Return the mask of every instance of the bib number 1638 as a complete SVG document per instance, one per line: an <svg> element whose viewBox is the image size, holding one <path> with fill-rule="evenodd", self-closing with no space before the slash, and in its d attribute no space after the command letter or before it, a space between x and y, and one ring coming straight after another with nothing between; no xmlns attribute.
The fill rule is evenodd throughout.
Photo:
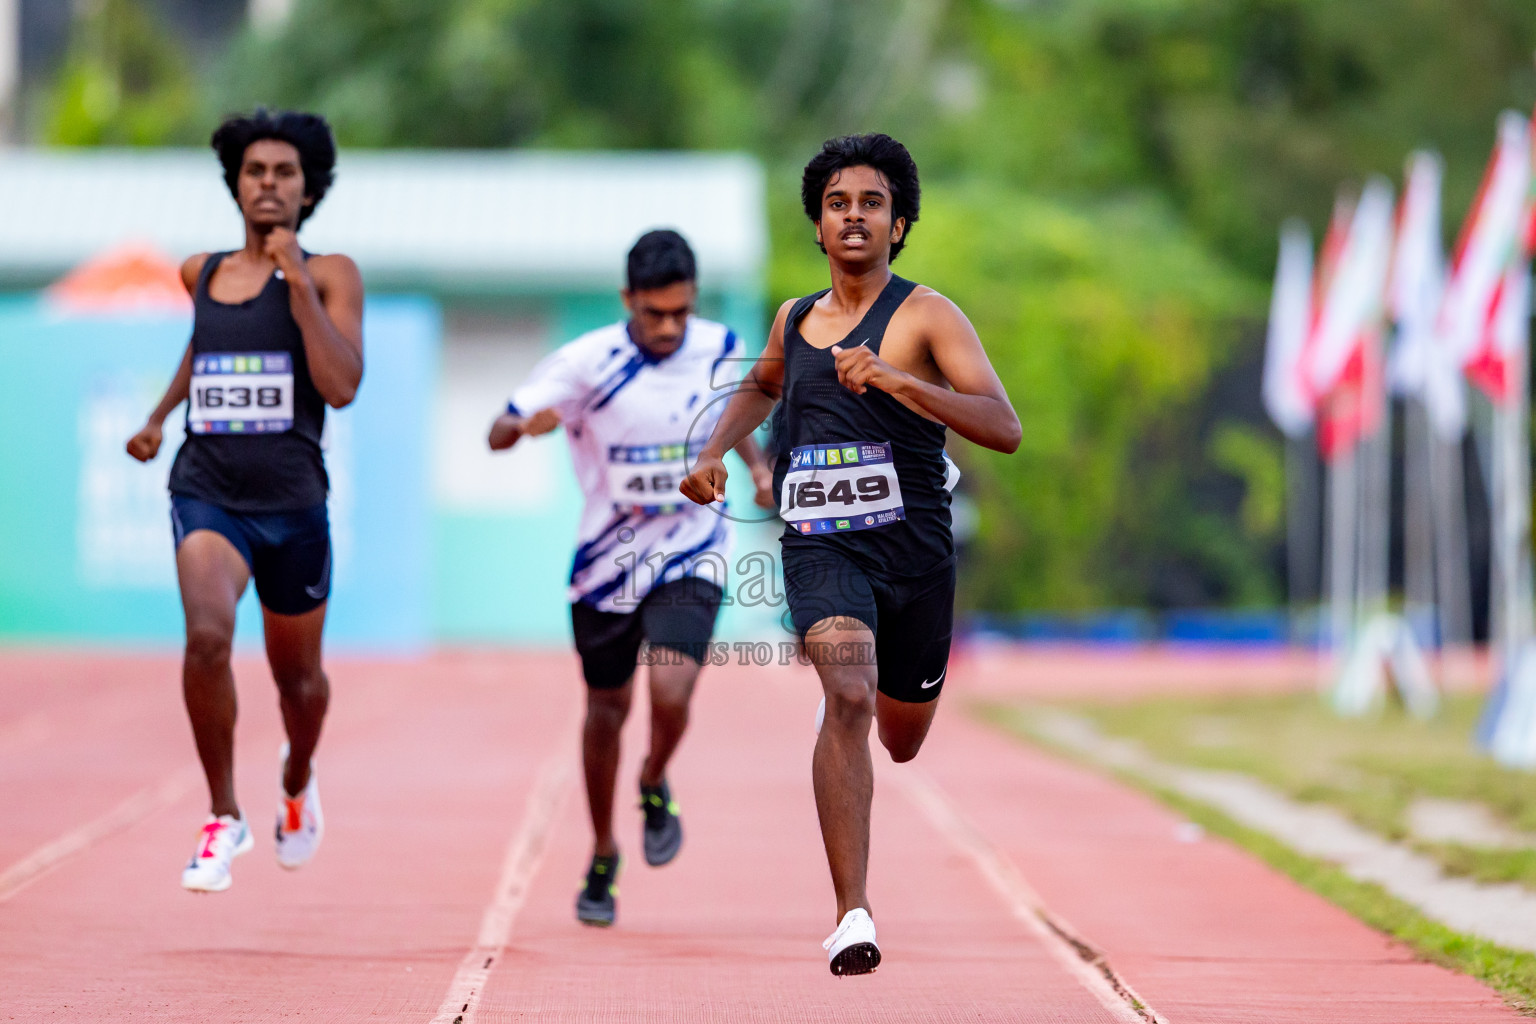
<svg viewBox="0 0 1536 1024"><path fill-rule="evenodd" d="M286 352L266 353L202 353L194 355L190 389L189 429L194 433L269 433L292 429L294 412L294 381L292 357Z"/></svg>
<svg viewBox="0 0 1536 1024"><path fill-rule="evenodd" d="M254 408L275 409L282 406L282 389L278 387L259 387L208 385L196 389L195 400L198 406L203 409L229 408L234 409Z"/></svg>

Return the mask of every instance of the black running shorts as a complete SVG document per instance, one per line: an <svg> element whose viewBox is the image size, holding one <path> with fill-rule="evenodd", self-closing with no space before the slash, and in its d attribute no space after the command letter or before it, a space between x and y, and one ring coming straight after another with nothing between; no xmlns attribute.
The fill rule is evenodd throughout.
<svg viewBox="0 0 1536 1024"><path fill-rule="evenodd" d="M942 689L951 645L956 577L953 556L919 577L890 576L871 571L830 545L793 545L785 543L782 554L787 601L796 634L807 647L816 644L815 625L826 618L851 617L864 623L874 633L879 692L898 701L920 703L936 699Z"/></svg>
<svg viewBox="0 0 1536 1024"><path fill-rule="evenodd" d="M171 494L171 515L175 544L178 550L187 536L196 530L210 530L226 538L240 553L249 568L259 600L264 607L277 614L296 615L308 612L327 601L331 583L331 552L327 509L324 504L293 512L241 513L184 494Z"/></svg>
<svg viewBox="0 0 1536 1024"><path fill-rule="evenodd" d="M706 580L686 577L650 590L633 613L606 612L579 601L570 605L575 646L580 657L586 684L593 689L615 689L623 686L633 674L642 642L675 651L703 665L723 595L721 588Z"/></svg>

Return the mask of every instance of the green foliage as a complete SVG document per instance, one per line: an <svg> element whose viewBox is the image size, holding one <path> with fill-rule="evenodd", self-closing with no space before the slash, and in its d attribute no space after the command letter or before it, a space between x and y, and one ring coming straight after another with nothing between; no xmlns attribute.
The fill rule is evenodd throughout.
<svg viewBox="0 0 1536 1024"><path fill-rule="evenodd" d="M1271 438L1246 423L1227 422L1216 430L1209 446L1210 460L1216 467L1243 481L1245 493L1241 510L1241 521L1245 531L1252 538L1262 541L1277 540L1284 526L1285 502L1285 476L1283 460Z"/></svg>
<svg viewBox="0 0 1536 1024"><path fill-rule="evenodd" d="M489 146L518 141L526 136L542 101L529 67L527 46L508 30L510 17L523 5L510 2L419 3L408 0L313 0L298 4L285 29L273 36L250 34L237 45L222 92L225 108L242 110L259 104L319 110L330 119L343 143L358 146Z"/></svg>
<svg viewBox="0 0 1536 1024"><path fill-rule="evenodd" d="M1068 8L1060 20L1096 55L1102 74L1118 91L1110 105L1135 117L1143 168L1174 195L1196 229L1247 270L1262 275L1272 266L1274 229L1287 215L1309 215L1320 228L1337 186L1376 171L1397 177L1408 151L1419 146L1437 147L1448 157L1447 210L1456 219L1470 201L1490 147L1496 112L1510 106L1528 110L1536 99L1532 46L1536 38L1536 6L1517 0L1475 0L1451 4L1420 0L1171 0L1161 3L1104 2Z"/></svg>
<svg viewBox="0 0 1536 1024"><path fill-rule="evenodd" d="M1236 340L1229 324L1246 297L1243 283L1202 252L1157 195L1135 194L1079 203L1008 191L984 180L929 186L922 218L897 269L946 293L973 319L1025 424L1023 444L1017 457L954 446L975 479L981 510L979 550L968 571L971 602L990 608L1089 608L1112 596L1137 604L1154 600L1155 570L1140 560L1160 558L1161 521L1188 515L1190 449L1199 443L1184 432L1193 403Z"/></svg>
<svg viewBox="0 0 1536 1024"><path fill-rule="evenodd" d="M75 23L66 59L55 83L43 102L45 114L44 140L57 145L160 145L187 141L207 131L198 118L197 88L191 65L177 44L142 6L130 0L96 0Z"/></svg>
<svg viewBox="0 0 1536 1024"><path fill-rule="evenodd" d="M326 112L344 144L375 146L526 146L623 148L757 148L794 129L851 75L840 40L891 9L889 2L865 5L782 4L766 0L672 0L666 3L638 4L613 0L447 0L438 4L408 0L306 0L277 36L250 35L240 42L223 94L226 106L304 106ZM855 75L855 85L879 84Z"/></svg>
<svg viewBox="0 0 1536 1024"><path fill-rule="evenodd" d="M208 82L209 110L247 109L259 103L320 110L334 122L343 146L739 149L757 153L770 172L771 296L778 300L824 286L826 269L797 205L799 167L824 137L853 130L885 130L909 143L925 175L925 213L897 270L946 292L970 315L1020 410L1026 431L1022 453L1004 458L956 444L979 499L982 522L964 599L986 609L1269 602L1276 599L1282 477L1278 438L1261 419L1256 382L1222 386L1254 365L1277 224L1299 213L1320 230L1338 183L1396 170L1412 147L1434 145L1448 158L1447 221L1468 203L1489 150L1496 111L1536 101L1536 7L1527 0L1086 0L1076 3L1001 3L994 0L663 0L299 0L290 22L271 36L248 30ZM73 142L157 142L206 136L207 120L170 38L148 27L136 0L96 0L55 91L49 138Z"/></svg>

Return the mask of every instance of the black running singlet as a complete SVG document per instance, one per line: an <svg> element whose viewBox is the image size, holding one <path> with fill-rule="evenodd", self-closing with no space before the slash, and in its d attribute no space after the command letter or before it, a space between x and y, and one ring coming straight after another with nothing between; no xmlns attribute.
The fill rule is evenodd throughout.
<svg viewBox="0 0 1536 1024"><path fill-rule="evenodd" d="M944 426L915 413L888 394L872 386L858 396L838 382L833 353L808 344L797 326L823 291L796 301L784 330L783 447L788 454L775 464L775 489L785 523L784 547L835 545L871 570L885 576L922 576L953 556ZM894 275L859 324L838 344L845 349L863 344L878 355L890 319L917 285Z"/></svg>
<svg viewBox="0 0 1536 1024"><path fill-rule="evenodd" d="M325 504L328 486L320 442L326 407L309 374L301 330L291 314L288 285L275 271L255 298L233 305L212 300L208 288L212 274L228 253L211 253L201 272L194 297L194 321L191 344L193 374L187 406L187 434L170 472L169 489L237 512L260 513L306 509Z"/></svg>

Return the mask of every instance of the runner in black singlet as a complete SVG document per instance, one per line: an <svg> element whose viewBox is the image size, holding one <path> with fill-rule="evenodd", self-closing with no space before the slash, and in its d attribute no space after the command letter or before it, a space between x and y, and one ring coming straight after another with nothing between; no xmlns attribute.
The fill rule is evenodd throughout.
<svg viewBox="0 0 1536 1024"><path fill-rule="evenodd" d="M236 694L230 663L237 602L252 579L263 610L266 647L288 737L282 752L275 841L278 863L296 869L313 856L324 830L312 757L329 701L329 685L321 664L321 638L331 580L331 555L321 441L326 405L341 409L354 399L362 374L362 283L354 262L344 255L310 255L298 245L297 231L324 196L334 178L335 145L327 122L314 114L258 112L225 121L211 139L244 222L245 246L235 251L191 256L182 267L182 280L195 300L192 338L169 389L142 429L126 444L130 456L149 462L160 449L164 420L177 405L187 402L187 432L170 474L171 516L186 629L183 683L185 701L210 791L211 811L181 882L190 891L220 891L229 887L232 857L251 849L253 838L235 797L232 772Z"/></svg>
<svg viewBox="0 0 1536 1024"><path fill-rule="evenodd" d="M812 762L815 796L837 900L837 928L824 944L833 974L868 974L881 962L865 888L873 776L867 737L872 721L895 762L914 758L928 731L947 669L955 583L948 499L954 471L943 450L947 428L982 446L1012 453L1022 440L1018 418L971 324L955 305L933 290L896 277L889 270L919 214L918 170L904 146L885 135L861 135L830 139L804 169L801 200L830 266L831 288L781 306L763 354L731 402L681 490L695 502L708 503L723 495L726 472L720 456L768 416L776 398L783 398L785 459L774 472L784 520L783 565L791 617L822 682L826 710Z"/></svg>

